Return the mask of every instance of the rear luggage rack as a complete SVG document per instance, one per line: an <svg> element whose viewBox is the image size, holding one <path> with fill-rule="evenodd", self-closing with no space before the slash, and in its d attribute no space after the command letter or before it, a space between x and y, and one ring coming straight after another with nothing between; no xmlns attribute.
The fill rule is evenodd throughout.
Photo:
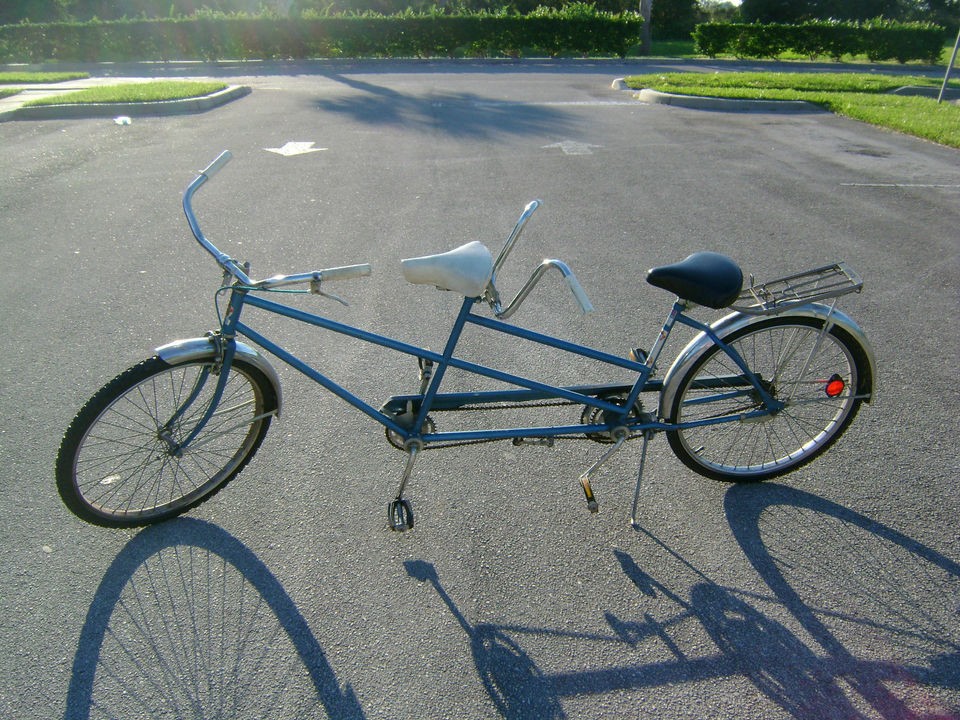
<svg viewBox="0 0 960 720"><path fill-rule="evenodd" d="M830 265L756 285L751 275L750 286L742 291L738 298L730 307L737 311L754 315L773 315L792 307L860 291L863 283L859 275L843 262Z"/></svg>

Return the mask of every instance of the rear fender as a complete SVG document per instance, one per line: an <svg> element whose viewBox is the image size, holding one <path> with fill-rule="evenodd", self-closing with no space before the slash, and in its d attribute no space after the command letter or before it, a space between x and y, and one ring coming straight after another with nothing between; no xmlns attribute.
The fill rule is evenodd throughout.
<svg viewBox="0 0 960 720"><path fill-rule="evenodd" d="M829 307L818 303L812 303L792 308L781 313L775 317L799 317L830 318L832 324L842 329L863 347L869 370L865 377L858 378L858 394L865 396L864 400L869 403L876 396L876 362L874 352L865 334L855 321L844 313L835 309L831 312ZM713 344L712 340L702 331L680 353L666 374L661 392L659 414L662 419L667 419L679 388L680 381L692 365L697 362ZM750 325L767 319L771 316L760 316L734 312L711 324L711 329L721 339Z"/></svg>
<svg viewBox="0 0 960 720"><path fill-rule="evenodd" d="M214 359L217 355L218 351L212 337L200 337L174 341L159 347L155 349L156 355L169 365L176 365L197 360ZM277 403L275 408L268 408L269 411L275 409L279 417L282 404L282 396L279 376L269 362L252 347L239 341L236 344L235 356L241 358L261 371L270 382L273 388Z"/></svg>

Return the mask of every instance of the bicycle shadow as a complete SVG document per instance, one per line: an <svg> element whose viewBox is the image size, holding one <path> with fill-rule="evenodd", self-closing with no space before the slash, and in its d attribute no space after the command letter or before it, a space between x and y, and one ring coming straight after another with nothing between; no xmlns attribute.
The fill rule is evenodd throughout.
<svg viewBox="0 0 960 720"><path fill-rule="evenodd" d="M730 527L748 560L775 596L819 647L816 655L802 644L778 641L749 608L718 598L704 604L712 610L702 621L719 646L736 650L746 624L753 627L758 641L750 658L754 664L747 673L759 688L798 718L819 715L840 699L837 678L849 689L848 695L882 718L960 718L960 708L936 694L935 690L960 691L960 604L960 564L902 533L850 509L811 494L775 484L732 487L725 496L725 510ZM778 652L792 652L792 661L786 665ZM865 717L851 706L845 717ZM831 597L816 589L826 585Z"/></svg>
<svg viewBox="0 0 960 720"><path fill-rule="evenodd" d="M795 719L880 717L884 720L960 720L956 691L960 691L960 628L956 621L960 596L960 564L903 534L851 510L808 493L772 484L750 487L734 486L725 497L725 509L730 527L748 560L774 594L768 595L720 585L651 533L640 530L697 578L688 590L670 588L641 568L630 554L618 549L612 552L624 575L644 598L673 610L664 620L646 611L639 620L622 619L608 611L603 615L613 633L587 633L505 624L470 624L445 589L433 564L419 559L404 562L408 576L432 586L468 637L479 679L503 718L565 718L563 699L745 677L767 698ZM624 662L593 669L545 672L533 658L537 650L552 658L571 654L576 643L619 644L631 649ZM803 635L757 607L767 604L799 621ZM688 647L693 622L709 637L713 651L704 652L702 642ZM819 591L824 571L835 573L827 587L839 597L802 597ZM657 660L637 663L629 660L655 643ZM858 568L867 570L854 587L850 580ZM569 646L558 653L557 640Z"/></svg>
<svg viewBox="0 0 960 720"><path fill-rule="evenodd" d="M404 568L411 578L431 584L469 638L472 655L483 685L501 716L508 719L535 718L546 720L559 720L566 717L557 696L539 668L521 646L496 625L486 624L471 625L443 587L433 564L420 560L404 561Z"/></svg>
<svg viewBox="0 0 960 720"><path fill-rule="evenodd" d="M769 619L727 590L709 581L693 586L689 601L643 571L627 553L618 550L613 552L624 573L643 595L663 599L680 607L680 612L664 622L646 613L642 621L621 620L609 611L603 614L613 633L588 633L514 625L470 624L443 587L433 565L420 559L403 563L409 576L431 585L468 636L477 673L501 717L511 719L567 718L562 702L564 698L595 696L620 691L673 686L745 675L797 717L855 717L841 694L820 690L829 684L817 681L816 674L824 674L817 658L784 627ZM552 654L558 654L555 644L558 639L573 648L579 643L621 645L631 650L629 658L647 642L660 642L670 650L671 659L636 664L628 661L599 669L545 673L515 638L527 638L542 648L544 641L551 643ZM720 651L710 655L687 651L671 638L671 630L689 621L701 623ZM812 680L799 686L792 681L798 672Z"/></svg>
<svg viewBox="0 0 960 720"><path fill-rule="evenodd" d="M80 635L67 695L66 720L81 720L94 714L110 717L314 717L321 711L331 718L364 718L364 714L349 684L342 688L303 616L269 569L245 545L221 528L200 520L181 518L146 529L133 538L114 559L95 594Z"/></svg>

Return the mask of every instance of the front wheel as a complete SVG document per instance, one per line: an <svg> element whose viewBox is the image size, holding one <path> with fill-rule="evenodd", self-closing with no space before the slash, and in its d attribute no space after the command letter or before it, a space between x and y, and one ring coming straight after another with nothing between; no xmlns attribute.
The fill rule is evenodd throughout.
<svg viewBox="0 0 960 720"><path fill-rule="evenodd" d="M783 404L782 409L763 415L764 406L759 394L720 346L711 346L682 377L667 420L676 424L707 423L666 432L673 452L686 466L703 475L721 480L756 481L778 476L810 461L837 440L857 414L863 398L857 392L870 373L866 350L849 334L835 325L825 332L823 318L779 317L753 323L722 340L739 354L770 395Z"/></svg>
<svg viewBox="0 0 960 720"><path fill-rule="evenodd" d="M261 444L278 404L273 386L259 369L237 357L232 364L220 402L204 428L185 448L179 448L208 409L217 383L216 369L209 359L170 365L155 356L127 370L98 391L80 411L65 433L56 462L56 484L63 502L78 517L94 524L113 527L146 525L178 515L215 494L246 465Z"/></svg>

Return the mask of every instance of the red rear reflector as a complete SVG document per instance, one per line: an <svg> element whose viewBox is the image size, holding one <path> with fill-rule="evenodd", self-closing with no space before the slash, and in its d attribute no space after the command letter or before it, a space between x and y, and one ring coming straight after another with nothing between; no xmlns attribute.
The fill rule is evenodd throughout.
<svg viewBox="0 0 960 720"><path fill-rule="evenodd" d="M838 374L834 374L827 382L824 389L827 396L833 398L840 396L843 392L845 388L845 382Z"/></svg>

